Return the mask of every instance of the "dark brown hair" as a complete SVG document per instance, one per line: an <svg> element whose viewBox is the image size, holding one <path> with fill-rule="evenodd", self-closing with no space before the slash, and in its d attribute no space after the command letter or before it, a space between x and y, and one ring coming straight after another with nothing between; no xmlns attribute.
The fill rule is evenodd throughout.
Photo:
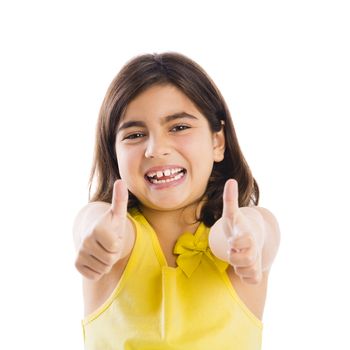
<svg viewBox="0 0 350 350"><path fill-rule="evenodd" d="M111 203L112 197L113 185L116 179L120 179L115 147L116 133L118 125L130 101L151 86L158 84L171 84L180 89L196 106L201 113L207 118L212 132L220 132L224 120L224 130L226 147L223 161L214 163L213 168L204 196L207 200L202 208L199 220L210 228L222 214L222 195L225 182L232 177L237 180L239 187L239 206L258 205L259 197L259 188L240 149L229 111L223 97L214 83L202 68L192 60L181 54L172 52L167 52L160 54L145 54L136 57L127 62L109 86L101 107L97 123L94 156L89 182L89 202L102 201ZM138 199L129 191L129 209L138 205ZM95 194L90 198L91 187L95 175L97 179Z"/></svg>

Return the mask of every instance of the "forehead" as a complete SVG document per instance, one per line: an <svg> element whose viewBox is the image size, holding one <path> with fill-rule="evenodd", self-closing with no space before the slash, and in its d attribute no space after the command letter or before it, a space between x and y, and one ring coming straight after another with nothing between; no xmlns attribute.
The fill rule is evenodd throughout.
<svg viewBox="0 0 350 350"><path fill-rule="evenodd" d="M140 94L129 103L121 120L126 121L130 119L146 119L151 118L152 120L177 113L182 112L186 112L196 116L205 118L200 112L192 101L179 89L172 85L169 84L165 85L158 85L152 86Z"/></svg>

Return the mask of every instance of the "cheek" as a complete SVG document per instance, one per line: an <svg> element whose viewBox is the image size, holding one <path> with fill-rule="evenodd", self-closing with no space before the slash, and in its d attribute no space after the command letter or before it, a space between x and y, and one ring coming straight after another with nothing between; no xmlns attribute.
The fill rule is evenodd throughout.
<svg viewBox="0 0 350 350"><path fill-rule="evenodd" d="M191 174L195 177L198 184L202 185L206 184L208 180L212 170L213 162L214 162L213 157L212 148L210 148L210 143L202 142L199 140L195 141L193 139L189 140L183 140L180 147L182 147L180 151L191 164Z"/></svg>
<svg viewBox="0 0 350 350"><path fill-rule="evenodd" d="M122 178L130 177L134 172L133 169L137 166L137 162L138 156L136 150L134 149L123 147L122 146L117 149L116 155L117 153L118 166L120 174ZM129 161L132 159L134 161Z"/></svg>
<svg viewBox="0 0 350 350"><path fill-rule="evenodd" d="M209 161L213 161L213 147L210 141L206 139L207 135L203 134L196 137L185 137L181 138L180 142L178 142L178 149L180 149L182 153L186 154L194 160L196 160L201 163L206 160Z"/></svg>

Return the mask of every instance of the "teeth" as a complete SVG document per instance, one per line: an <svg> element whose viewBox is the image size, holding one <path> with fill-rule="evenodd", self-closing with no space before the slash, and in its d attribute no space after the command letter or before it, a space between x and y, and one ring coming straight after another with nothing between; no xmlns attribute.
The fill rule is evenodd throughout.
<svg viewBox="0 0 350 350"><path fill-rule="evenodd" d="M151 179L150 180L152 183L157 184L167 183L170 182L175 181L183 177L184 175L184 173L179 173L179 174L170 179L163 180Z"/></svg>
<svg viewBox="0 0 350 350"><path fill-rule="evenodd" d="M165 176L169 176L175 174L175 173L179 173L182 169L183 168L174 168L170 169L167 169L163 171L151 172L147 173L146 176L151 178L156 176L158 178Z"/></svg>

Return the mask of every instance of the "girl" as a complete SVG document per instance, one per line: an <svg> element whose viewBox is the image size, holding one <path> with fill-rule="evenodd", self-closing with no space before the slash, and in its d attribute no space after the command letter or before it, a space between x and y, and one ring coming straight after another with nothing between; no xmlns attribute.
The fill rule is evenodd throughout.
<svg viewBox="0 0 350 350"><path fill-rule="evenodd" d="M95 193L77 215L73 228L77 252L76 267L83 276L85 316L82 322L86 349L229 349L252 350L261 348L262 317L266 294L268 274L279 245L279 230L277 221L270 211L257 206L259 198L258 186L240 149L228 108L218 89L201 67L190 59L177 53L139 55L127 63L110 85L101 108L97 126L95 155L89 185L97 177Z"/></svg>

